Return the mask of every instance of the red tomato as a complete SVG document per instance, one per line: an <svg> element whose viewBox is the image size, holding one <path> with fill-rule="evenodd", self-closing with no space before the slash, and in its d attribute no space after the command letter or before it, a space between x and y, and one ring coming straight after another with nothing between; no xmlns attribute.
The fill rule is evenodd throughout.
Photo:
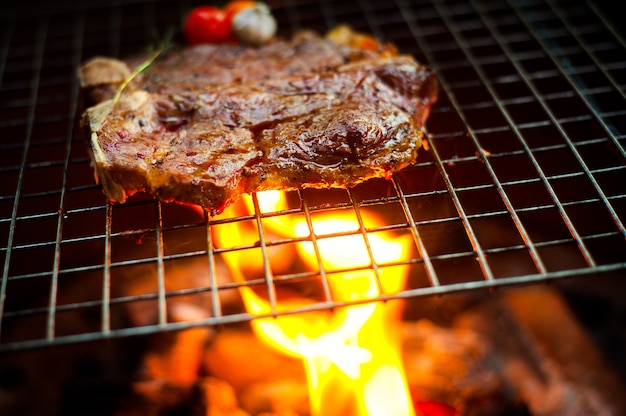
<svg viewBox="0 0 626 416"><path fill-rule="evenodd" d="M213 6L203 6L193 9L189 14L185 23L185 32L188 43L192 45L202 43L217 43L226 41L229 37L231 29L231 22L223 10Z"/></svg>

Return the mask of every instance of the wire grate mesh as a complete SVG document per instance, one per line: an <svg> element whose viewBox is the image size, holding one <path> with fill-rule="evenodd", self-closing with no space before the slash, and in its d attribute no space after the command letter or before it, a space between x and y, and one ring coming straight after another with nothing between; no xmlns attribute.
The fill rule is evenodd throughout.
<svg viewBox="0 0 626 416"><path fill-rule="evenodd" d="M158 41L167 28L178 24L194 2L137 1L91 4L67 2L41 7L34 17L18 6L3 11L0 44L0 259L2 266L0 293L0 351L5 351L253 320L237 301L241 287L248 287L265 296L272 308L261 316L335 308L350 304L400 298L416 303L422 296L580 276L590 278L602 273L623 273L626 269L626 156L624 88L626 57L625 40L602 9L593 3L552 1L411 1L379 2L362 0L357 3L297 0L269 1L283 36L307 28L323 32L342 22L390 42L434 68L441 84L441 98L430 115L428 146L414 166L396 174L392 180L374 180L351 189L289 191L279 208L266 208L262 195L252 195L247 204L214 218L188 207L159 203L139 194L125 205L110 205L93 181L85 137L78 124L82 109L75 69L94 54L127 57ZM324 243L332 238L357 236L368 257L367 262L338 267L326 265ZM333 276L357 272L371 273L379 290L376 296L349 300L338 299L332 288ZM377 252L376 238L409 241L407 253L400 259L388 259ZM329 215L351 219L353 228L321 232L315 224ZM399 291L387 290L387 276L398 268L408 271L407 286ZM245 281L232 280L226 258L240 258ZM276 221L305 224L305 234L276 231ZM304 267L295 254L304 245L311 245L313 265ZM253 231L235 242L220 238L235 229ZM310 302L289 306L292 293L305 294Z"/></svg>

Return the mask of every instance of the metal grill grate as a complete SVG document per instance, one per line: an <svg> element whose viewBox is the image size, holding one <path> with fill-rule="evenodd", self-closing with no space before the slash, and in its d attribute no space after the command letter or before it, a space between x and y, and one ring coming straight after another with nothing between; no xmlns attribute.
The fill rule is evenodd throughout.
<svg viewBox="0 0 626 416"><path fill-rule="evenodd" d="M443 92L428 121L430 151L423 151L417 164L387 181L372 181L350 190L305 190L289 193L287 207L265 212L255 194L252 214L207 219L191 209L138 196L125 205L109 205L93 181L84 134L77 126L81 111L75 69L81 62L94 55L128 56L157 41L169 26L177 26L192 3L140 1L85 4L74 2L43 5L37 12L16 8L2 10L0 48L0 251L2 266L0 293L0 351L13 350L246 321L254 318L233 303L240 285L226 278L222 258L232 252L256 253L264 260L261 274L249 277L245 284L267 294L273 315L339 307L351 303L337 301L327 283L334 270L278 267L274 262L303 240L316 244L327 236L313 232L311 237L275 236L266 225L276 218L299 218L309 224L325 212L349 215L359 227L339 235L361 235L370 256L369 267L383 289L382 271L402 266L410 270L406 290L358 302L397 298L418 301L421 296L581 276L589 279L602 273L623 274L626 269L626 185L625 114L626 49L624 39L596 5L582 2L545 1L448 1L342 2L297 0L269 1L283 35L308 27L323 32L341 22L393 43L435 69ZM411 253L399 262L381 262L370 242L373 235L411 238ZM234 224L258 230L254 239L234 245L214 244L214 234ZM283 290L312 292L312 303L284 311L281 305ZM371 214L380 219L376 224L368 220Z"/></svg>

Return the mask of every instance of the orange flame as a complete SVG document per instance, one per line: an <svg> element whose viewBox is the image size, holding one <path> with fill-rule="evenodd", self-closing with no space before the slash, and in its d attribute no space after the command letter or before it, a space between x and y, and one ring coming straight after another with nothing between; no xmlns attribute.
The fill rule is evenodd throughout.
<svg viewBox="0 0 626 416"><path fill-rule="evenodd" d="M305 218L287 220L282 216L274 216L263 222L263 232L275 233L282 238L292 234L298 241L295 251L287 254L295 255L311 270L323 269L334 304L353 303L333 310L307 310L315 301L301 297L279 302L271 302L248 286L240 286L240 292L247 310L251 315L264 317L251 321L256 334L267 343L285 354L302 358L307 370L312 416L369 415L414 416L404 372L396 329L400 311L398 303L377 301L367 302L402 290L407 276L407 266L374 267L382 264L396 262L407 257L410 244L410 237L390 241L374 233L362 235L358 221L353 218L343 218L335 212L312 222L313 237ZM268 265L241 250L225 252L225 260L240 283L246 283L244 276L254 267L267 272ZM231 223L215 234L217 243L227 248L244 244L250 233L258 236L258 230L250 225ZM279 192L258 193L258 207L264 212L285 209L285 201ZM306 311L292 314L285 313L298 309ZM376 220L368 217L363 220L370 224ZM373 265L370 253L376 255ZM286 253L277 253L277 258ZM280 260L272 257L271 262Z"/></svg>

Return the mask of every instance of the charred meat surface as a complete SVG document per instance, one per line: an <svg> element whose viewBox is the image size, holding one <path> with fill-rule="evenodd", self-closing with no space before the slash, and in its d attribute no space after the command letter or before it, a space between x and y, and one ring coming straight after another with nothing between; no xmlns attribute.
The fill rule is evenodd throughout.
<svg viewBox="0 0 626 416"><path fill-rule="evenodd" d="M271 189L292 189L300 187L349 187L374 177L385 177L415 162L423 136L423 125L437 96L437 83L432 71L409 56L398 54L393 46L376 43L376 49L361 48L352 42L356 33L343 27L323 36L305 30L288 40L277 41L261 47L246 47L235 45L202 45L170 50L125 87L118 100L112 97L142 59L123 61L100 57L88 61L78 70L83 93L95 104L86 110L82 121L90 136L93 167L106 195L112 200L122 203L133 193L147 191L161 200L200 205L214 215L246 193Z"/></svg>

